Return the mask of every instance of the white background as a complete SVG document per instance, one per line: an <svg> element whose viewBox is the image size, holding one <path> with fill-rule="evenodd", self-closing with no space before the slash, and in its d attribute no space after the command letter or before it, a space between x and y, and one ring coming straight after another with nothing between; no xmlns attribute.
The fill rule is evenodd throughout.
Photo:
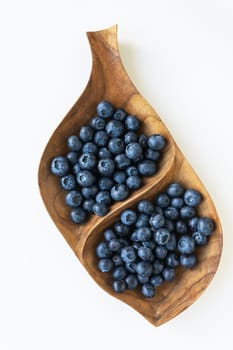
<svg viewBox="0 0 233 350"><path fill-rule="evenodd" d="M59 0L0 0L0 73L1 163L0 300L0 350L27 350L120 349L217 349L227 343L227 349L232 348L233 279L232 272L233 259L232 246L233 144L233 2L229 0L165 0L161 1ZM213 197L222 222L224 234L224 250L220 265L214 280L198 301L177 317L159 328L155 328L131 308L108 295L94 283L69 248L48 215L39 194L37 182L37 172L41 154L52 132L83 91L89 76L91 65L91 58L85 31L103 29L115 23L119 25L119 42L122 59L129 74L141 93L158 112Z"/></svg>

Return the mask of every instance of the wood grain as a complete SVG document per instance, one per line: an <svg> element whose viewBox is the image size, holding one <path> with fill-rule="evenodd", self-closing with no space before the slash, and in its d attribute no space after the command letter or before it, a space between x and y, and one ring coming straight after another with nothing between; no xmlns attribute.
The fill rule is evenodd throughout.
<svg viewBox="0 0 233 350"><path fill-rule="evenodd" d="M89 81L84 92L53 133L45 149L40 162L38 178L41 195L45 205L53 221L88 272L101 287L113 296L128 304L140 313L155 326L161 325L174 317L193 303L207 287L212 279L217 269L222 251L222 231L220 221L211 198L203 184L181 152L168 130L157 114L138 91L128 76L123 66L120 58L117 40L117 25L105 30L87 33L92 53L93 64ZM111 287L111 276L99 272L96 267L97 261L95 250L96 244L101 240L103 230L114 222L124 208L133 207L138 200L144 198L154 198L157 192L166 186L170 181L178 181L186 187L191 187L200 191L203 195L204 199L198 211L199 215L211 217L216 222L216 228L209 241L208 245L197 249L198 264L191 271L178 267L175 281L171 283L164 283L161 287L157 288L157 292L154 298L148 300L141 297L138 291L127 291L122 294L114 294ZM126 201L112 205L110 213L103 218L93 216L86 224L80 225L73 224L69 218L69 211L64 202L64 192L60 187L58 179L50 173L49 167L51 160L55 155L67 153L66 139L69 135L78 133L81 126L87 123L95 113L96 105L101 100L108 100L118 107L124 108L128 113L137 115L142 122L141 131L147 134L162 133L169 141L162 158L159 171L155 176L145 179L143 188L133 193Z"/></svg>

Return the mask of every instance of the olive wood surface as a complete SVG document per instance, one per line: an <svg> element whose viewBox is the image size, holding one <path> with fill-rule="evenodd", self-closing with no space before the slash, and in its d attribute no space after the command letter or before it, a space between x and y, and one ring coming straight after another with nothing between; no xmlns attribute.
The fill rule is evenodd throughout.
<svg viewBox="0 0 233 350"><path fill-rule="evenodd" d="M166 127L157 114L138 91L128 76L122 64L119 52L117 38L117 26L115 25L104 30L87 33L92 53L93 64L89 81L81 96L56 129L48 142L41 159L38 176L40 192L45 205L52 219L78 258L93 278L102 288L113 296L126 303L136 310L154 325L158 326L170 320L189 306L197 299L210 283L217 269L222 251L222 231L219 218L210 196L199 178L183 155ZM111 283L112 279L110 274L103 274L97 270L97 258L95 252L96 245L102 238L103 230L113 223L123 209L133 207L139 199L150 199L155 197L157 193L169 183L175 181L182 183L185 187L194 188L200 191L204 198L198 209L198 215L211 217L216 223L215 230L209 240L207 246L197 248L197 265L192 269L177 268L174 282L167 282L156 289L156 295L150 299L143 298L139 291L127 291L118 295L112 291ZM96 104L102 100L109 100L114 106L123 108L130 114L137 115L142 122L141 132L147 134L160 133L166 137L168 142L161 161L158 172L150 178L145 178L143 187L132 193L127 200L113 204L109 213L104 217L98 217L94 215L85 224L79 225L72 223L69 217L69 210L64 202L65 191L61 189L58 179L50 173L50 162L54 156L68 153L66 140L69 135L78 133L82 125L87 124L96 112Z"/></svg>

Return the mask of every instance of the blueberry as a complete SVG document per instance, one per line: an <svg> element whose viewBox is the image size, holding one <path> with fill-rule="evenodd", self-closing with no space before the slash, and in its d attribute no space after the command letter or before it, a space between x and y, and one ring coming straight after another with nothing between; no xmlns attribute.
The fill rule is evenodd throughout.
<svg viewBox="0 0 233 350"><path fill-rule="evenodd" d="M167 208L170 204L170 199L167 194L163 193L159 193L161 194L157 195L156 200L156 205L160 207L161 208Z"/></svg>
<svg viewBox="0 0 233 350"><path fill-rule="evenodd" d="M149 222L152 227L157 229L163 227L165 223L165 219L163 215L157 214L152 214L150 218L150 221Z"/></svg>
<svg viewBox="0 0 233 350"><path fill-rule="evenodd" d="M138 281L137 277L133 274L129 274L125 279L126 285L127 283L127 288L131 290L136 289L138 286Z"/></svg>
<svg viewBox="0 0 233 350"><path fill-rule="evenodd" d="M177 208L177 209L181 209L184 204L184 202L183 198L179 197L175 197L171 199L171 206Z"/></svg>
<svg viewBox="0 0 233 350"><path fill-rule="evenodd" d="M93 185L89 187L83 187L81 191L84 198L87 199L91 199L95 198L97 193L98 193L98 187L95 185Z"/></svg>
<svg viewBox="0 0 233 350"><path fill-rule="evenodd" d="M125 262L125 267L127 271L131 273L135 273L136 271L136 263L134 262L127 262L126 264Z"/></svg>
<svg viewBox="0 0 233 350"><path fill-rule="evenodd" d="M96 249L96 253L99 258L108 258L112 256L112 253L107 242L101 242L97 245Z"/></svg>
<svg viewBox="0 0 233 350"><path fill-rule="evenodd" d="M165 246L168 249L166 250L172 251L176 249L176 243L177 245L176 238L176 237L174 233L170 233L170 238L168 242L167 242Z"/></svg>
<svg viewBox="0 0 233 350"><path fill-rule="evenodd" d="M79 164L78 161L75 165L74 163L73 170L73 172L76 176L80 171L81 169Z"/></svg>
<svg viewBox="0 0 233 350"><path fill-rule="evenodd" d="M102 203L108 206L109 204L110 206L112 199L111 201L111 197L109 191L101 191L97 193L96 198L96 202L100 204L102 204Z"/></svg>
<svg viewBox="0 0 233 350"><path fill-rule="evenodd" d="M150 277L153 271L153 268L151 263L146 261L142 261L138 263L137 263L136 267L136 271L140 276L145 277Z"/></svg>
<svg viewBox="0 0 233 350"><path fill-rule="evenodd" d="M142 134L141 134L138 139L138 141L142 148L145 149L147 148L148 137L146 135Z"/></svg>
<svg viewBox="0 0 233 350"><path fill-rule="evenodd" d="M126 225L125 225L120 222L116 222L114 225L114 229L116 233L119 237L124 237L129 235L130 233L130 228Z"/></svg>
<svg viewBox="0 0 233 350"><path fill-rule="evenodd" d="M195 217L191 218L188 222L188 229L192 232L198 231L197 230L199 219L198 217Z"/></svg>
<svg viewBox="0 0 233 350"><path fill-rule="evenodd" d="M101 101L97 106L97 108L96 108L98 116L105 118L111 117L112 116L114 112L114 108L113 108L112 104L106 101Z"/></svg>
<svg viewBox="0 0 233 350"><path fill-rule="evenodd" d="M176 208L172 207L167 207L164 211L164 216L168 219L173 220L177 220L179 217L179 212Z"/></svg>
<svg viewBox="0 0 233 350"><path fill-rule="evenodd" d="M136 228L138 228L148 226L149 222L149 216L143 213L140 213L138 216L137 220L135 224Z"/></svg>
<svg viewBox="0 0 233 350"><path fill-rule="evenodd" d="M95 203L94 199L87 199L83 202L82 206L85 211L89 213L93 213L93 206Z"/></svg>
<svg viewBox="0 0 233 350"><path fill-rule="evenodd" d="M137 278L140 284L144 284L149 282L149 276L142 276L139 274L137 274Z"/></svg>
<svg viewBox="0 0 233 350"><path fill-rule="evenodd" d="M99 149L98 155L100 159L105 159L114 157L113 156L113 154L105 147L103 147Z"/></svg>
<svg viewBox="0 0 233 350"><path fill-rule="evenodd" d="M124 262L129 263L133 262L135 261L137 256L136 255L135 249L134 248L130 246L125 246L127 247L122 248L121 252L121 256Z"/></svg>
<svg viewBox="0 0 233 350"><path fill-rule="evenodd" d="M184 196L184 200L186 204L187 205L193 207L198 206L196 205L200 204L202 198L201 193L193 189L189 189L185 191Z"/></svg>
<svg viewBox="0 0 233 350"><path fill-rule="evenodd" d="M137 230L133 232L130 237L130 240L135 243L138 242L139 242L138 234Z"/></svg>
<svg viewBox="0 0 233 350"><path fill-rule="evenodd" d="M117 167L119 169L124 169L128 168L131 164L131 160L129 158L125 157L127 156L124 153L116 155L114 159Z"/></svg>
<svg viewBox="0 0 233 350"><path fill-rule="evenodd" d="M126 184L130 190L136 190L140 188L142 183L141 178L138 176L129 176L126 180Z"/></svg>
<svg viewBox="0 0 233 350"><path fill-rule="evenodd" d="M135 142L138 140L138 136L134 131L131 131L127 132L124 136L124 142L126 145L130 143Z"/></svg>
<svg viewBox="0 0 233 350"><path fill-rule="evenodd" d="M72 209L70 213L71 220L75 223L80 224L84 223L86 219L86 213L81 207L77 207L77 208Z"/></svg>
<svg viewBox="0 0 233 350"><path fill-rule="evenodd" d="M116 236L115 232L111 229L106 229L104 232L104 236L106 241L111 241L111 240L116 238Z"/></svg>
<svg viewBox="0 0 233 350"><path fill-rule="evenodd" d="M90 122L90 124L92 127L93 128L96 130L103 130L105 127L106 123L104 119L98 116L94 117L93 117Z"/></svg>
<svg viewBox="0 0 233 350"><path fill-rule="evenodd" d="M149 227L141 227L136 230L138 240L141 241L146 241L150 240L151 236L151 231Z"/></svg>
<svg viewBox="0 0 233 350"><path fill-rule="evenodd" d="M72 151L76 151L76 152L80 151L82 147L82 143L79 138L78 136L74 135L70 136L69 136L67 140L67 144L70 150Z"/></svg>
<svg viewBox="0 0 233 350"><path fill-rule="evenodd" d="M156 246L155 242L152 240L146 240L148 241L144 241L143 240L142 245L151 249L152 250L154 250Z"/></svg>
<svg viewBox="0 0 233 350"><path fill-rule="evenodd" d="M195 242L193 238L189 236L185 235L184 235L178 240L177 247L178 251L183 254L190 254L194 252L195 246Z"/></svg>
<svg viewBox="0 0 233 350"><path fill-rule="evenodd" d="M113 113L113 117L115 120L124 121L125 118L127 114L126 113L124 110L119 108L120 109L116 109L114 115Z"/></svg>
<svg viewBox="0 0 233 350"><path fill-rule="evenodd" d="M116 183L120 184L124 184L126 181L126 177L127 179L126 173L123 171L117 171L113 174L113 178Z"/></svg>
<svg viewBox="0 0 233 350"><path fill-rule="evenodd" d="M121 138L113 137L113 139L112 137L108 143L108 148L111 152L111 153L116 155L119 154L123 153L125 146L124 142Z"/></svg>
<svg viewBox="0 0 233 350"><path fill-rule="evenodd" d="M165 246L161 245L157 245L157 246L154 251L155 255L158 259L164 259L167 255L168 250L167 249Z"/></svg>
<svg viewBox="0 0 233 350"><path fill-rule="evenodd" d="M122 266L118 266L117 268L116 266L112 273L113 278L116 280L123 280L127 275L127 270Z"/></svg>
<svg viewBox="0 0 233 350"><path fill-rule="evenodd" d="M196 259L194 255L193 254L187 255L185 255L181 254L180 257L180 263L183 267L190 268L194 267L194 266L196 263Z"/></svg>
<svg viewBox="0 0 233 350"><path fill-rule="evenodd" d="M164 268L164 264L163 261L159 260L155 259L157 260L154 260L153 265L153 274L158 274L162 272Z"/></svg>
<svg viewBox="0 0 233 350"><path fill-rule="evenodd" d="M143 246L141 246L138 250L137 252L140 259L144 261L151 261L153 257L153 255L151 249L147 247Z"/></svg>
<svg viewBox="0 0 233 350"><path fill-rule="evenodd" d="M77 173L76 179L79 185L83 187L89 187L93 185L95 183L96 179L94 175L91 171L87 170L82 170Z"/></svg>
<svg viewBox="0 0 233 350"><path fill-rule="evenodd" d="M92 141L94 130L91 126L87 125L81 127L79 136L81 140L81 141L85 142Z"/></svg>
<svg viewBox="0 0 233 350"><path fill-rule="evenodd" d="M67 174L69 170L69 164L67 158L62 156L58 156L54 158L53 158L51 163L50 168L51 171L54 175L62 177L62 176L67 175Z"/></svg>
<svg viewBox="0 0 233 350"><path fill-rule="evenodd" d="M137 215L135 211L130 209L125 209L127 210L124 210L121 214L120 218L122 223L128 226L129 226L133 225L136 221L137 219Z"/></svg>
<svg viewBox="0 0 233 350"><path fill-rule="evenodd" d="M163 281L163 280L162 276L158 274L159 275L152 275L150 279L150 284L154 287L158 287L162 285Z"/></svg>
<svg viewBox="0 0 233 350"><path fill-rule="evenodd" d="M126 170L126 174L129 176L135 176L139 175L137 167L133 166L129 166Z"/></svg>
<svg viewBox="0 0 233 350"><path fill-rule="evenodd" d="M114 172L115 168L115 165L113 160L111 159L100 159L98 163L98 170L101 175L106 176L112 176Z"/></svg>
<svg viewBox="0 0 233 350"><path fill-rule="evenodd" d="M127 286L126 287L126 282L123 280L115 280L113 283L113 288L116 293L121 293L125 291Z"/></svg>
<svg viewBox="0 0 233 350"><path fill-rule="evenodd" d="M125 126L127 130L134 131L138 130L140 126L140 123L137 117L132 115L128 115L125 120Z"/></svg>
<svg viewBox="0 0 233 350"><path fill-rule="evenodd" d="M147 298L151 298L154 297L155 293L155 289L154 288L151 284L147 283L145 284L143 284L141 290L143 296Z"/></svg>
<svg viewBox="0 0 233 350"><path fill-rule="evenodd" d="M149 136L148 141L148 147L153 150L156 151L163 149L166 145L166 140L163 136L158 134L154 134L154 135Z"/></svg>
<svg viewBox="0 0 233 350"><path fill-rule="evenodd" d="M158 228L154 234L154 239L156 243L160 245L164 245L168 243L170 238L170 233L167 229L163 228L159 228L159 230Z"/></svg>
<svg viewBox="0 0 233 350"><path fill-rule="evenodd" d="M103 147L107 145L109 138L108 134L103 130L102 130L95 132L94 137L94 143L100 147Z"/></svg>
<svg viewBox="0 0 233 350"><path fill-rule="evenodd" d="M100 190L109 190L113 187L114 183L114 181L109 177L101 177L98 181L98 185Z"/></svg>
<svg viewBox="0 0 233 350"><path fill-rule="evenodd" d="M207 242L207 236L203 234L198 231L197 231L193 233L192 236L194 238L196 245L205 245Z"/></svg>
<svg viewBox="0 0 233 350"><path fill-rule="evenodd" d="M193 207L187 206L183 206L180 210L180 215L182 219L190 219L194 217L196 213L195 210L195 208Z"/></svg>
<svg viewBox="0 0 233 350"><path fill-rule="evenodd" d="M170 232L174 231L175 230L175 226L173 221L168 219L166 219L164 224L164 228L165 228Z"/></svg>
<svg viewBox="0 0 233 350"><path fill-rule="evenodd" d="M154 211L155 214L163 215L163 209L158 206L155 206Z"/></svg>
<svg viewBox="0 0 233 350"><path fill-rule="evenodd" d="M203 235L208 236L213 232L214 228L214 224L213 220L207 217L203 217L199 219L198 224L198 231L203 234Z"/></svg>
<svg viewBox="0 0 233 350"><path fill-rule="evenodd" d="M79 158L79 164L81 169L91 170L91 169L95 168L97 163L97 159L95 155L92 153L83 153Z"/></svg>
<svg viewBox="0 0 233 350"><path fill-rule="evenodd" d="M179 261L178 256L174 253L169 253L166 258L166 265L169 267L174 268L178 266L179 265Z"/></svg>
<svg viewBox="0 0 233 350"><path fill-rule="evenodd" d="M111 259L109 259L103 258L105 259L100 259L98 263L98 269L102 272L109 272L113 269L114 265Z"/></svg>
<svg viewBox="0 0 233 350"><path fill-rule="evenodd" d="M125 151L126 156L130 159L136 161L142 158L142 153L143 155L142 148L139 143L135 142L131 142L126 146Z"/></svg>
<svg viewBox="0 0 233 350"><path fill-rule="evenodd" d="M124 184L117 184L113 186L111 190L111 196L113 200L118 201L124 201L129 195L129 188Z"/></svg>
<svg viewBox="0 0 233 350"><path fill-rule="evenodd" d="M170 198L171 197L177 197L182 196L182 195L184 191L183 187L178 183L172 183L167 187L166 191Z"/></svg>
<svg viewBox="0 0 233 350"><path fill-rule="evenodd" d="M140 200L137 205L137 210L141 213L148 214L146 215L151 215L154 211L154 207L152 203L148 200Z"/></svg>
<svg viewBox="0 0 233 350"><path fill-rule="evenodd" d="M115 120L110 120L106 125L105 129L107 133L110 137L118 137L122 135L125 131L124 125L121 121Z"/></svg>
<svg viewBox="0 0 233 350"><path fill-rule="evenodd" d="M85 153L91 153L98 154L98 150L99 150L97 145L95 143L91 142L88 142L84 144L82 148L82 152Z"/></svg>
<svg viewBox="0 0 233 350"><path fill-rule="evenodd" d="M166 267L162 272L163 277L165 281L169 281L169 282L174 280L175 276L175 270L172 268Z"/></svg>
<svg viewBox="0 0 233 350"><path fill-rule="evenodd" d="M177 232L181 234L183 234L187 233L188 229L187 231L187 225L184 221L180 220L176 222L176 232Z"/></svg>
<svg viewBox="0 0 233 350"><path fill-rule="evenodd" d="M141 160L138 165L138 170L141 175L146 176L151 176L155 174L157 170L157 167L155 162L151 160Z"/></svg>
<svg viewBox="0 0 233 350"><path fill-rule="evenodd" d="M159 151L154 151L148 148L144 151L144 154L145 158L150 160L157 161L159 160L160 156L160 155Z"/></svg>
<svg viewBox="0 0 233 350"><path fill-rule="evenodd" d="M79 154L78 152L72 151L70 152L66 155L66 157L70 163L72 165L73 165L78 162Z"/></svg>
<svg viewBox="0 0 233 350"><path fill-rule="evenodd" d="M119 240L115 238L114 238L110 240L109 243L109 247L111 251L115 252L119 252L121 248L121 244Z"/></svg>
<svg viewBox="0 0 233 350"><path fill-rule="evenodd" d="M115 254L112 258L112 260L115 266L122 266L124 263L120 255L119 254Z"/></svg>
<svg viewBox="0 0 233 350"><path fill-rule="evenodd" d="M61 187L65 190L72 190L76 188L76 180L74 176L75 175L69 174L67 175L66 175L62 177L61 177L60 181Z"/></svg>
<svg viewBox="0 0 233 350"><path fill-rule="evenodd" d="M102 216L101 217L106 215L107 214L109 210L107 205L103 203L95 203L93 206L93 213L98 216Z"/></svg>
<svg viewBox="0 0 233 350"><path fill-rule="evenodd" d="M81 194L79 194L81 193L75 190L71 190L73 191L68 192L65 198L65 201L68 206L74 208L80 206L83 200L83 198Z"/></svg>

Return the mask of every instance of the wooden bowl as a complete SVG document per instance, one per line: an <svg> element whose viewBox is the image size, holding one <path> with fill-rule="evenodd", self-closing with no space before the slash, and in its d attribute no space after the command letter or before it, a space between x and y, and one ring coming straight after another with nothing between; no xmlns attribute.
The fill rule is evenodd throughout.
<svg viewBox="0 0 233 350"><path fill-rule="evenodd" d="M220 221L210 196L199 178L183 155L166 127L154 110L138 91L129 78L122 64L119 53L117 39L117 25L104 30L87 33L92 52L93 64L89 81L84 92L53 133L43 153L39 168L39 185L42 198L47 209L56 226L61 232L73 251L92 277L102 288L113 296L126 303L139 312L155 326L159 326L174 317L194 302L210 283L217 269L222 251L222 231ZM96 245L101 240L103 231L113 223L123 209L132 207L141 199L151 199L170 182L179 182L187 188L194 188L200 191L204 198L198 210L199 216L207 216L213 219L215 223L215 230L211 236L207 245L197 249L197 265L192 269L178 268L174 282L167 282L157 289L156 295L150 299L144 299L138 291L127 291L121 294L113 293L111 285L112 279L110 275L101 273L97 269L97 258L95 252ZM155 176L145 179L143 188L134 192L127 200L113 204L108 215L101 217L93 215L87 223L80 225L75 224L70 221L68 209L64 202L64 192L61 188L58 179L50 173L50 162L54 156L67 153L66 139L70 135L78 133L81 126L87 123L96 112L96 104L102 100L107 100L117 107L123 108L130 114L137 115L142 122L142 132L146 134L160 133L167 138L168 144L162 158L159 170Z"/></svg>

